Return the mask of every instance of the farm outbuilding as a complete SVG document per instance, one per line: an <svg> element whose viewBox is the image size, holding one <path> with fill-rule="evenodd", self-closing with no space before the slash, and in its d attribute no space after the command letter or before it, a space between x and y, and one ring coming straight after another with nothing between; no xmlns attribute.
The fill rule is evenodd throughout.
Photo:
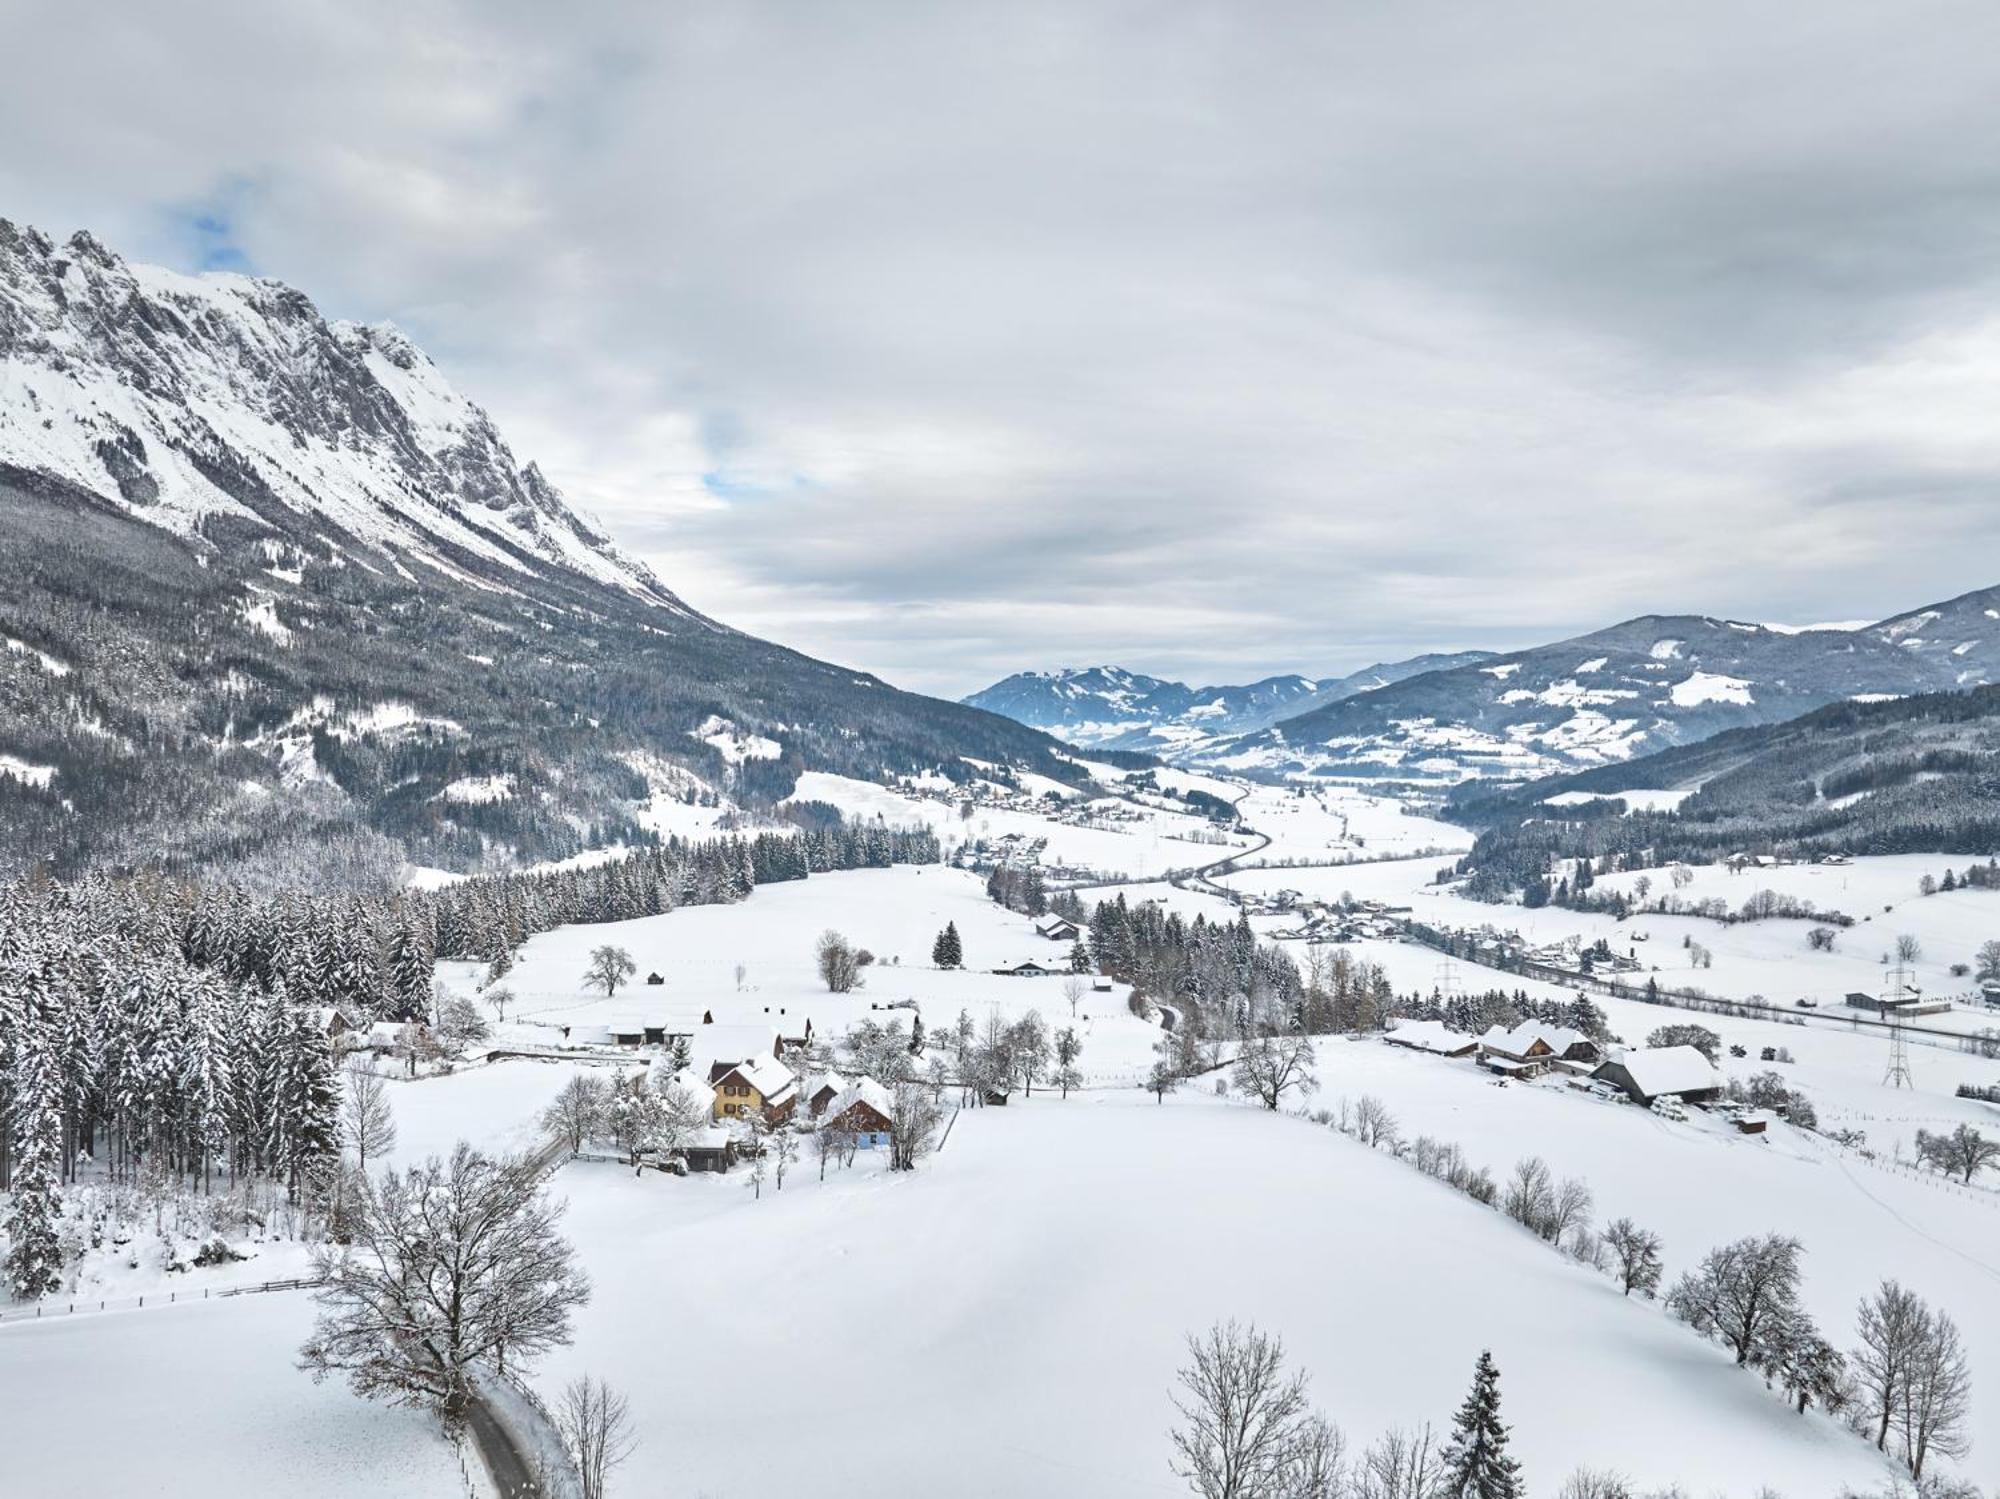
<svg viewBox="0 0 2000 1499"><path fill-rule="evenodd" d="M1432 1020L1421 1021L1401 1020L1383 1038L1388 1044L1444 1057L1462 1057L1472 1055L1481 1044L1476 1038L1451 1030L1441 1022Z"/></svg>
<svg viewBox="0 0 2000 1499"><path fill-rule="evenodd" d="M1635 1102L1648 1107L1664 1096L1690 1103L1714 1101L1721 1093L1721 1077L1703 1053L1690 1045L1647 1049L1632 1049L1598 1067L1593 1075L1620 1088Z"/></svg>

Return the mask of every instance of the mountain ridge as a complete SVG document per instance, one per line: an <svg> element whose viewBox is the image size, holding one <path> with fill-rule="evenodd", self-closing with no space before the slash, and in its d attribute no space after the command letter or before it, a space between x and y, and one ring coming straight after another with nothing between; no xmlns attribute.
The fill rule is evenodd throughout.
<svg viewBox="0 0 2000 1499"><path fill-rule="evenodd" d="M328 322L303 293L271 279L175 273L126 263L87 233L63 242L0 220L0 522L10 560L0 585L0 868L193 867L224 860L247 881L270 869L381 884L403 860L461 870L496 868L699 825L684 809L771 808L808 768L874 778L931 771L969 778L974 760L1074 780L1082 774L1050 738L991 713L899 691L876 678L741 633L695 610L579 513L406 336L388 325Z"/></svg>
<svg viewBox="0 0 2000 1499"><path fill-rule="evenodd" d="M1900 614L1861 629L1791 629L1700 615L1642 615L1548 645L1497 654L1482 663L1411 676L1376 691L1344 698L1194 754L1192 762L1255 773L1320 774L1442 782L1495 778L1525 780L1622 761L1749 724L1781 722L1831 702L1983 686L2000 674L2000 586Z"/></svg>
<svg viewBox="0 0 2000 1499"><path fill-rule="evenodd" d="M1272 724L1306 709L1445 665L1485 659L1487 652L1431 653L1399 662L1377 663L1343 676L1316 679L1297 674L1278 674L1242 685L1192 686L1107 665L1018 672L960 700L999 713L1083 747L1184 755L1202 746Z"/></svg>

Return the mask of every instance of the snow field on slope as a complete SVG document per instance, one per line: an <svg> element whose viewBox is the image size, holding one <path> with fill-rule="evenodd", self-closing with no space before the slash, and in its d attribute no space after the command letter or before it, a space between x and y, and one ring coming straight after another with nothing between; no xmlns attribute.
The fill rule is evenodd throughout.
<svg viewBox="0 0 2000 1499"><path fill-rule="evenodd" d="M989 970L1028 957L1059 968L1066 966L1070 946L1037 936L1029 919L989 902L979 877L936 865L828 873L761 887L737 905L687 906L657 917L562 928L530 939L504 981L518 998L495 1040L548 1045L560 1042L553 1026L637 1021L650 1014L712 1013L717 1027L766 1025L797 1035L809 1018L818 1037L834 1041L862 1018L910 1021L907 1009L875 1009L896 1000L916 1000L927 1029L947 1030L963 1008L980 1024L990 1012L1010 1021L1036 1008L1052 1029L1072 1023L1062 977L1010 977ZM1131 1082L1150 1067L1159 1030L1129 1014L1126 985L1085 993L1075 1022L1085 1042L1080 1068L1092 1082ZM864 970L865 987L847 995L829 994L817 974L815 945L829 928L876 954L877 962ZM602 944L627 948L637 965L637 978L609 999L582 987L590 952ZM958 926L968 969L942 971L929 966L932 943L948 921ZM452 986L469 990L476 967L446 964L440 972ZM733 971L739 962L748 970L744 990L738 991ZM666 980L656 987L644 981L654 971Z"/></svg>
<svg viewBox="0 0 2000 1499"><path fill-rule="evenodd" d="M402 1168L435 1156L444 1159L461 1140L490 1155L529 1153L547 1139L538 1124L541 1113L571 1077L580 1073L613 1075L608 1068L583 1063L516 1059L466 1067L452 1074L411 1079L384 1074L385 1092L395 1121L396 1144L383 1158Z"/></svg>
<svg viewBox="0 0 2000 1499"><path fill-rule="evenodd" d="M1805 939L1811 920L1777 919L1726 924L1700 917L1641 914L1622 922L1608 915L1474 901L1431 883L1448 857L1324 869L1248 870L1225 877L1228 884L1250 892L1295 888L1313 898L1335 899L1343 892L1412 905L1418 920L1437 927L1516 929L1534 946L1576 935L1587 943L1603 938L1619 953L1635 952L1667 987L1691 987L1734 999L1760 995L1782 1006L1808 995L1833 1008L1850 989L1878 994L1886 982L1882 956L1904 932L1919 937L1924 955L1914 967L1916 980L1928 994L1965 996L1972 981L1948 974L1951 962L1970 962L1981 942L2000 937L2000 890L1969 890L1921 898L1916 883L1925 872L1941 878L1947 868L1963 871L1971 856L1917 855L1859 858L1850 866L1791 866L1732 874L1720 865L1697 866L1695 883L1675 893L1666 870L1650 871L1653 898L1672 892L1689 899L1720 896L1733 911L1764 888L1856 917L1856 925L1840 930L1832 953L1812 953ZM1969 1031L2000 1023L2000 1014L1963 1007L1949 1014L1922 1017L1924 1026ZM1695 969L1685 938L1713 953L1712 967ZM1609 888L1629 888L1640 875L1604 875Z"/></svg>
<svg viewBox="0 0 2000 1499"><path fill-rule="evenodd" d="M545 1395L587 1369L625 1391L645 1441L639 1466L673 1465L684 1493L806 1488L829 1499L894 1493L1184 1495L1167 1468L1170 1391L1184 1333L1233 1316L1280 1333L1322 1407L1361 1445L1391 1425L1449 1421L1481 1347L1494 1350L1517 1452L1539 1493L1582 1463L1616 1467L1643 1481L1684 1480L1693 1493L1751 1494L1765 1480L1797 1497L1879 1482L1885 1471L1869 1447L1815 1415L1802 1420L1714 1349L1504 1221L1397 1162L1304 1121L1189 1093L1158 1106L1137 1091L1043 1098L959 1114L946 1149L912 1177L892 1177L872 1158L820 1185L804 1162L783 1191L754 1199L741 1177L640 1180L615 1167L569 1166L556 1182L571 1204L566 1224L597 1287L572 1346L554 1353L534 1378Z"/></svg>
<svg viewBox="0 0 2000 1499"><path fill-rule="evenodd" d="M0 1402L8 1438L0 1461L0 1491L13 1499L217 1499L221 1496L282 1496L286 1499L443 1499L462 1493L457 1456L428 1416L357 1399L342 1381L316 1385L293 1365L315 1315L310 1297L293 1291L172 1307L69 1317L0 1327Z"/></svg>
<svg viewBox="0 0 2000 1499"><path fill-rule="evenodd" d="M1339 785L1310 787L1306 797L1293 796L1284 788L1253 786L1239 806L1239 813L1248 824L1273 839L1271 847L1249 857L1252 864L1293 858L1312 860L1397 857L1432 848L1460 850L1471 846L1472 835L1469 830L1408 811L1401 802Z"/></svg>
<svg viewBox="0 0 2000 1499"><path fill-rule="evenodd" d="M1469 1061L1449 1061L1401 1050L1372 1039L1323 1041L1319 1047L1322 1106L1372 1093L1390 1106L1407 1138L1422 1134L1457 1143L1502 1183L1520 1158L1540 1154L1558 1177L1580 1177L1593 1189L1597 1226L1624 1215L1663 1236L1668 1284L1710 1249L1738 1237L1775 1231L1797 1236L1805 1247L1803 1300L1829 1340L1844 1350L1854 1345L1855 1307L1884 1277L1894 1277L1958 1320L1973 1367L1972 1451L1959 1470L1987 1488L2000 1478L2000 1355L2000 1193L1970 1194L1872 1165L1830 1143L1774 1120L1764 1137L1742 1137L1721 1119L1694 1110L1688 1123L1673 1123L1634 1106L1595 1099L1555 1079L1499 1086ZM1828 1068L1775 1067L1823 1105L1859 1091L1828 1084ZM1739 1075L1771 1066L1750 1061L1725 1061L1725 1071ZM1783 1475L1771 1473L1774 1486L1812 1493ZM1632 1040L1638 1028L1620 1015L1612 1023ZM1739 1028L1720 1021L1725 1036Z"/></svg>
<svg viewBox="0 0 2000 1499"><path fill-rule="evenodd" d="M869 822L879 817L891 827L924 826L934 830L949 848L973 838L996 840L1009 834L1049 841L1042 855L1043 863L1064 863L1105 873L1146 877L1210 863L1251 841L1233 834L1231 844L1200 843L1188 835L1209 831L1207 819L1187 814L1148 809L1140 819L1108 826L1078 826L1025 810L978 804L970 821L962 820L956 803L910 797L879 785L822 772L807 772L801 776L793 800L826 802L839 808L850 820ZM1135 810L1129 802L1106 798L1100 803L1106 812L1120 817Z"/></svg>

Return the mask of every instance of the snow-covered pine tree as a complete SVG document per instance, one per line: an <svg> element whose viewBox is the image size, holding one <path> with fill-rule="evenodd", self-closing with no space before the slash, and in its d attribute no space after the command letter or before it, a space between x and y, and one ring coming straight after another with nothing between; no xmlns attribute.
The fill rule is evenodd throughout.
<svg viewBox="0 0 2000 1499"><path fill-rule="evenodd" d="M10 1245L6 1261L7 1280L14 1295L30 1299L60 1290L64 1263L59 1236L61 1201L57 1183L61 1173L61 1125L59 1089L53 1040L44 1017L26 1012L15 1027L11 1074L14 1169L7 1222Z"/></svg>
<svg viewBox="0 0 2000 1499"><path fill-rule="evenodd" d="M948 922L946 927L939 934L934 944L932 958L934 966L941 968L957 968L963 965L964 957L961 939L954 922Z"/></svg>
<svg viewBox="0 0 2000 1499"><path fill-rule="evenodd" d="M1479 1355L1472 1387L1454 1420L1453 1432L1443 1458L1444 1478L1437 1491L1440 1499L1521 1499L1520 1465L1506 1450L1510 1432L1500 1419L1499 1374L1488 1349Z"/></svg>
<svg viewBox="0 0 2000 1499"><path fill-rule="evenodd" d="M420 934L407 922L398 925L391 938L388 959L387 1010L385 1018L408 1021L421 1018L428 1012L434 975L434 962L431 952Z"/></svg>

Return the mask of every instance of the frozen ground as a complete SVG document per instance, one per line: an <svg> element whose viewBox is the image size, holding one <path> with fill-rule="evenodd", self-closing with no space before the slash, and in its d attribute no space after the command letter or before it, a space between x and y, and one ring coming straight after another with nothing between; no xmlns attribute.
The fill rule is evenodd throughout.
<svg viewBox="0 0 2000 1499"><path fill-rule="evenodd" d="M807 1172L755 1201L740 1178L641 1181L616 1168L571 1167L557 1180L598 1291L576 1339L536 1376L545 1392L587 1369L626 1390L646 1442L637 1464L675 1470L682 1492L727 1495L768 1488L843 1497L931 1491L980 1496L1185 1493L1167 1469L1168 1396L1184 1332L1233 1315L1281 1332L1321 1405L1360 1443L1392 1424L1448 1421L1482 1346L1494 1349L1517 1450L1538 1493L1584 1462L1617 1467L1643 1480L1681 1479L1693 1493L1751 1494L1764 1481L1800 1499L1879 1481L1885 1472L1867 1446L1816 1416L1800 1419L1712 1348L1490 1213L1392 1160L1302 1121L1189 1094L1160 1105L1128 1091L963 1113L944 1152L913 1178L890 1178L873 1161L820 1187Z"/></svg>
<svg viewBox="0 0 2000 1499"><path fill-rule="evenodd" d="M164 1309L76 1317L0 1327L0 1412L5 1412L0 1491L11 1499L215 1499L221 1496L283 1496L287 1499L446 1499L463 1493L457 1456L427 1417L358 1400L339 1382L317 1386L291 1366L315 1311L305 1294L283 1293Z"/></svg>

